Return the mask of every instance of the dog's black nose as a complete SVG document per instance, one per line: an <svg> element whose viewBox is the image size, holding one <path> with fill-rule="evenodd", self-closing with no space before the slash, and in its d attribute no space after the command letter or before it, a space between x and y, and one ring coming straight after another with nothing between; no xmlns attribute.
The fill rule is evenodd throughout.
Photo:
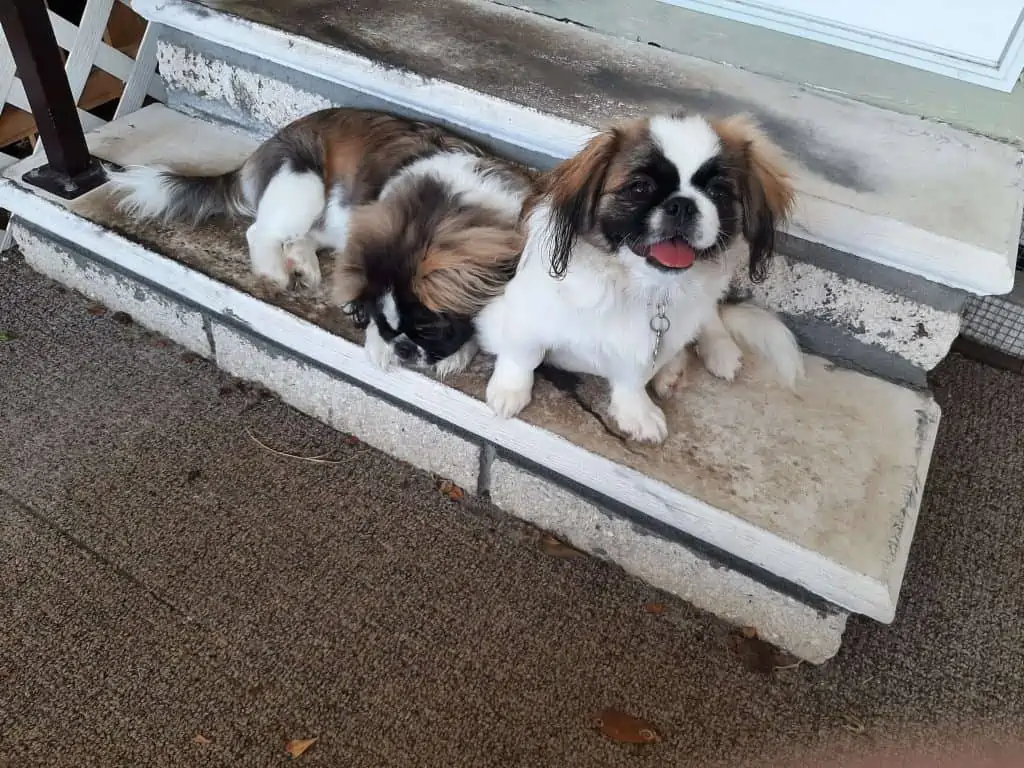
<svg viewBox="0 0 1024 768"><path fill-rule="evenodd" d="M407 361L417 356L418 352L418 347L414 343L407 339L403 339L397 342L396 342L394 347L396 355L403 361Z"/></svg>
<svg viewBox="0 0 1024 768"><path fill-rule="evenodd" d="M685 197L672 197L664 203L663 208L665 215L675 222L685 222L695 217L698 212L696 201L691 198Z"/></svg>

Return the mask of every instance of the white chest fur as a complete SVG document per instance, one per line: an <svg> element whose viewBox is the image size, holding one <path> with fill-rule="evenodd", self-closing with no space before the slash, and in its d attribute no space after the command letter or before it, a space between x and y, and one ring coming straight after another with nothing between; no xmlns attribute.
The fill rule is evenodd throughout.
<svg viewBox="0 0 1024 768"><path fill-rule="evenodd" d="M559 367L641 387L699 333L727 287L734 263L729 257L698 264L685 272L658 271L627 250L613 256L581 240L576 246L563 279L552 278L549 269L550 244L547 237L530 235L517 275L503 295L482 314L479 326L482 348L499 355L505 350L524 357L524 363L538 355ZM664 328L659 345L655 328Z"/></svg>
<svg viewBox="0 0 1024 768"><path fill-rule="evenodd" d="M717 306L728 285L740 253L728 253L712 261L699 262L684 273L657 270L628 250L613 255L581 240L574 248L565 277L559 280L550 274L550 255L553 251L547 225L548 211L542 206L529 217L527 243L517 274L501 297L488 306L477 319L477 333L481 347L498 358L487 389L487 401L498 416L512 417L530 402L535 368L545 360L565 369L607 378L611 388L610 415L623 431L635 439L659 442L668 433L664 415L647 394L645 385L667 364L717 315ZM659 344L656 328L664 329Z"/></svg>

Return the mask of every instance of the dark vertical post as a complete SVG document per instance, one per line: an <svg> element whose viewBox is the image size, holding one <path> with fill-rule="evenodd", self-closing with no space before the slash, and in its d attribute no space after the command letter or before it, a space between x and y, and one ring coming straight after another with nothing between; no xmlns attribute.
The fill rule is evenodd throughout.
<svg viewBox="0 0 1024 768"><path fill-rule="evenodd" d="M25 180L64 198L73 198L103 183L106 175L98 162L90 156L53 29L43 0L0 0L0 22L16 63L18 75L24 87L47 159L47 164L26 174Z"/></svg>

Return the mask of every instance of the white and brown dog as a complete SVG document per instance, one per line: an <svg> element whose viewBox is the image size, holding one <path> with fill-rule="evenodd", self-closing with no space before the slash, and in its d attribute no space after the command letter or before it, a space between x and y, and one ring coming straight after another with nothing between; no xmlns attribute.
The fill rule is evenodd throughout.
<svg viewBox="0 0 1024 768"><path fill-rule="evenodd" d="M666 417L645 390L652 379L657 393L669 394L679 376L686 347L695 341L704 365L715 375L732 380L742 360L736 338L766 356L784 381L793 382L803 374L802 358L794 337L775 315L751 304L721 304L735 272L746 263L752 280L762 279L774 247L775 227L786 220L794 197L783 154L744 116L713 122L699 116L662 116L623 122L595 136L580 153L560 164L545 177L543 191L524 213L526 243L517 273L500 297L488 305L476 320L480 347L498 357L487 388L487 401L498 415L511 418L530 402L536 366L545 361L563 369L600 376L611 383L610 416L631 439L660 443L667 435Z"/></svg>
<svg viewBox="0 0 1024 768"><path fill-rule="evenodd" d="M436 126L382 112L340 108L317 112L291 123L262 145L236 170L216 176L196 176L156 167L133 167L110 177L122 197L121 208L137 218L185 221L195 224L215 216L252 220L247 232L251 270L280 289L288 288L294 275L309 288L319 287L322 277L317 251L326 248L339 256L335 293L368 324L366 346L372 360L385 368L395 358L445 375L463 368L474 355L472 316L504 287L521 252L522 240L516 230L523 202L533 189L533 174L488 156L476 145Z"/></svg>
<svg viewBox="0 0 1024 768"><path fill-rule="evenodd" d="M429 369L440 378L462 371L475 356L474 319L487 303L499 295L515 272L524 241L518 226L523 205L534 189L534 174L510 163L459 150L440 152L418 160L397 173L385 186L377 201L353 210L346 249L340 253L335 275L335 297L339 304L350 306L368 323L365 345L372 361L386 370L396 358L406 365Z"/></svg>

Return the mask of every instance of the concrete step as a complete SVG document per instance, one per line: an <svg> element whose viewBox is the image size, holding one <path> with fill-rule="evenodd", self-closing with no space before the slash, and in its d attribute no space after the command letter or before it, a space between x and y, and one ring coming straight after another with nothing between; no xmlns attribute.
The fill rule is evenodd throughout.
<svg viewBox="0 0 1024 768"><path fill-rule="evenodd" d="M787 317L806 349L847 366L916 386L925 386L925 374L946 355L959 330L960 311L967 294L998 294L1010 290L1022 207L1021 153L1015 148L949 128L717 64L598 34L586 29L481 0L358 0L341 4L325 0L133 0L134 9L163 25L158 57L172 106L246 126L262 135L311 110L334 104L378 106L443 121L485 140L503 152L544 167L577 150L594 126L624 115L661 110L754 114L797 161L798 211L781 247L787 263L775 266L766 284L739 286Z"/></svg>
<svg viewBox="0 0 1024 768"><path fill-rule="evenodd" d="M491 363L483 358L449 387L407 369L385 373L372 366L361 347L361 335L321 293L266 297L248 270L243 229L208 225L197 229L133 222L118 214L106 186L72 202L55 199L20 180L39 158L7 168L0 190L0 205L19 217L14 234L33 267L132 316L239 376L261 381L294 406L411 463L490 496L499 506L737 624L754 626L762 637L816 663L835 654L849 611L888 623L894 615L940 411L929 395L807 357L808 379L794 392L777 387L751 364L736 384L726 384L695 370L691 382L666 409L672 436L660 449L638 449L607 431L597 413L605 397L599 382L585 377L547 375L521 420L497 420L481 400ZM121 165L162 163L213 173L235 167L258 143L253 135L154 105L100 128L88 137L93 154Z"/></svg>

